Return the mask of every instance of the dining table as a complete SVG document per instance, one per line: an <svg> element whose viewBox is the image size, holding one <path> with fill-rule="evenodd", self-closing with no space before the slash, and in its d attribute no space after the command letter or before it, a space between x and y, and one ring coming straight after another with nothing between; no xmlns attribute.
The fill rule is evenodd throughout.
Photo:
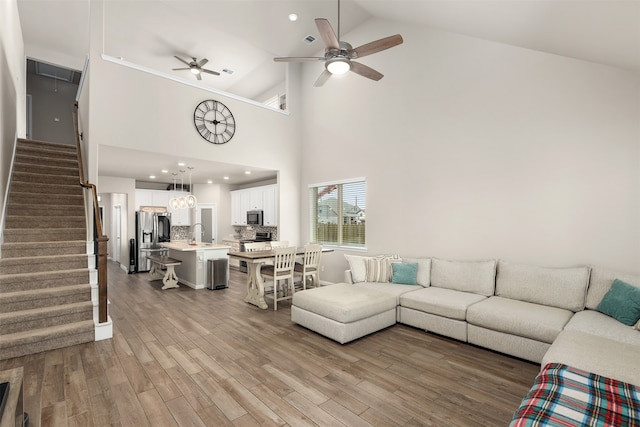
<svg viewBox="0 0 640 427"><path fill-rule="evenodd" d="M264 250L245 252L247 251L229 251L227 256L246 262L248 267L246 287L247 287L247 293L245 297L245 302L253 304L262 309L267 309L268 306L264 298L264 282L260 270L262 265L275 259L275 250L271 249L269 250ZM296 258L304 258L305 247L296 247ZM330 248L322 248L323 253L334 251Z"/></svg>

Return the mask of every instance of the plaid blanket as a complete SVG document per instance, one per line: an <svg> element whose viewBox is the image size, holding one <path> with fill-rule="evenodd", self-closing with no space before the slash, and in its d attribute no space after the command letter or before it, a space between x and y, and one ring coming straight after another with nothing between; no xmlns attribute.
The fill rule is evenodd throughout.
<svg viewBox="0 0 640 427"><path fill-rule="evenodd" d="M509 427L540 426L566 427L571 426L640 426L640 387L577 369L561 364L554 363L545 365L537 377L534 384L514 415Z"/></svg>

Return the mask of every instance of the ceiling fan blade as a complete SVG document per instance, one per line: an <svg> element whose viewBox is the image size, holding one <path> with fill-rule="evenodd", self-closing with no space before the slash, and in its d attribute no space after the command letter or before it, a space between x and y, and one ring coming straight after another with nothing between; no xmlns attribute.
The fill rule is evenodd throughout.
<svg viewBox="0 0 640 427"><path fill-rule="evenodd" d="M362 76L376 81L380 80L384 76L381 73L367 66L357 62L351 60L351 71Z"/></svg>
<svg viewBox="0 0 640 427"><path fill-rule="evenodd" d="M220 74L221 73L211 70L205 69L201 69L201 72L215 75L219 76Z"/></svg>
<svg viewBox="0 0 640 427"><path fill-rule="evenodd" d="M197 73L199 74L195 74L195 75L197 79L198 80L202 80L202 78L201 73Z"/></svg>
<svg viewBox="0 0 640 427"><path fill-rule="evenodd" d="M207 62L208 64L208 59L204 58L203 59L198 62L197 61L197 66L200 67L204 66Z"/></svg>
<svg viewBox="0 0 640 427"><path fill-rule="evenodd" d="M277 57L273 59L276 62L310 62L319 61L323 61L326 59L323 57Z"/></svg>
<svg viewBox="0 0 640 427"><path fill-rule="evenodd" d="M177 71L186 70L190 70L190 68L175 68L171 70Z"/></svg>
<svg viewBox="0 0 640 427"><path fill-rule="evenodd" d="M355 54L354 58L361 58L368 55L382 51L403 43L401 35L398 34L391 36L368 43L358 47L352 50Z"/></svg>
<svg viewBox="0 0 640 427"><path fill-rule="evenodd" d="M192 65L191 64L183 59L177 56L174 56L174 58L175 58L182 62L188 66Z"/></svg>
<svg viewBox="0 0 640 427"><path fill-rule="evenodd" d="M331 25L327 19L323 18L316 18L315 20L317 28L319 32L321 37L327 48L332 49L339 49L339 41Z"/></svg>
<svg viewBox="0 0 640 427"><path fill-rule="evenodd" d="M327 70L326 70L318 77L313 86L316 87L321 87L329 78L332 74Z"/></svg>

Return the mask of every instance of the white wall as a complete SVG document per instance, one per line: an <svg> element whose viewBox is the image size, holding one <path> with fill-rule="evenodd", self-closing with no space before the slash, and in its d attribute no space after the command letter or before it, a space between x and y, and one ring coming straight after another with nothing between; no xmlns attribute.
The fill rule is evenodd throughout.
<svg viewBox="0 0 640 427"><path fill-rule="evenodd" d="M15 0L0 1L0 210L4 220L0 222L0 230L2 230L4 221L5 194L7 190L15 137L25 137L26 133L25 111L26 105L25 92L26 88L24 52L24 46L18 13L17 4Z"/></svg>
<svg viewBox="0 0 640 427"><path fill-rule="evenodd" d="M386 75L377 83L351 73L343 78L332 77L321 89L311 87L323 66L306 66L303 81L304 135L301 218L307 218L307 184L363 176L367 177L367 245L369 254L395 253L457 259L497 258L549 266L588 264L640 273L640 76L605 66L443 32L374 20L342 38L354 45L401 32L405 44L360 60ZM323 257L327 269L322 280L339 281L347 265L341 251ZM310 233L305 219L302 225L302 239Z"/></svg>

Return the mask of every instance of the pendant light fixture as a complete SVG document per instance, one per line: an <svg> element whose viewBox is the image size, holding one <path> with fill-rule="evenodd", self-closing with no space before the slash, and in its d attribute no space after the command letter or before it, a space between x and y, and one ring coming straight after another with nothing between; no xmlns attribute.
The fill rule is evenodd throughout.
<svg viewBox="0 0 640 427"><path fill-rule="evenodd" d="M172 209L178 209L179 207L179 202L178 198L174 198L176 197L170 199L169 203ZM177 173L172 173L173 177L173 188L175 191L176 187L176 177Z"/></svg>
<svg viewBox="0 0 640 427"><path fill-rule="evenodd" d="M186 204L188 208L195 208L197 205L197 201L196 197L192 194L189 194L186 198ZM193 191L192 183L191 179L192 171L195 167L188 167L189 171L190 171L189 180L189 192L192 193Z"/></svg>

